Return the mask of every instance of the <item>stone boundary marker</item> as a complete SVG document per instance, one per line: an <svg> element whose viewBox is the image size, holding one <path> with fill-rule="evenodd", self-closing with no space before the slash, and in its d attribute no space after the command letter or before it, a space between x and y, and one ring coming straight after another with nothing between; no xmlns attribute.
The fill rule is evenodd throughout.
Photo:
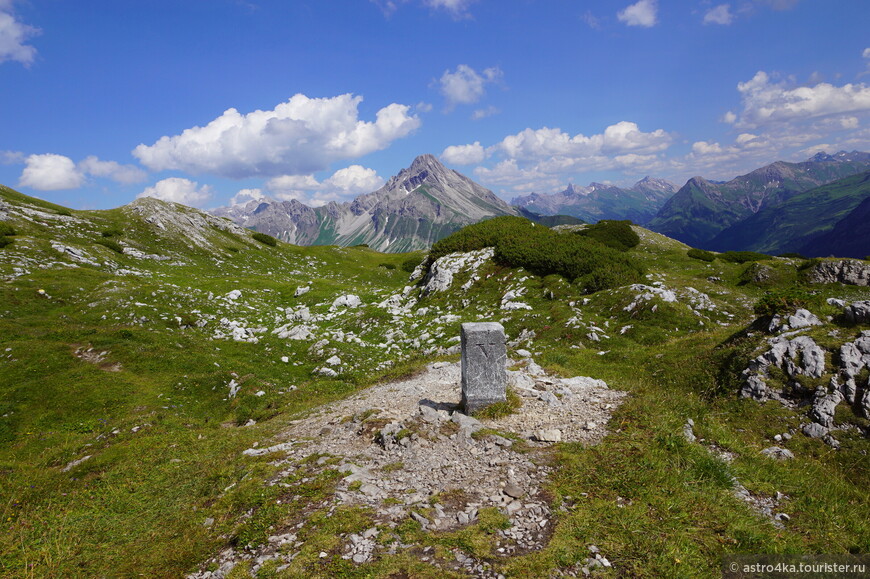
<svg viewBox="0 0 870 579"><path fill-rule="evenodd" d="M461 406L466 414L470 414L494 403L505 401L507 380L506 363L507 359L504 327L498 322L479 322L477 323L462 323L461 328L461 383L462 399Z"/></svg>

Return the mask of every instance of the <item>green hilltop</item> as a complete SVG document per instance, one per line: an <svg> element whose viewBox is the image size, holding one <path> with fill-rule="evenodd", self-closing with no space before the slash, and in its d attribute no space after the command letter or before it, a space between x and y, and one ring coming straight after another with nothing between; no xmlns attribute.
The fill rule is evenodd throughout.
<svg viewBox="0 0 870 579"><path fill-rule="evenodd" d="M110 211L71 211L2 187L0 198L0 364L0 575L11 577L187 576L238 577L538 577L576 575L660 577L719 577L723 557L735 554L867 553L870 549L868 422L862 402L868 374L856 375L857 397L837 405L824 441L803 434L815 395L827 395L845 344L859 342L868 320L844 316L844 305L868 299L866 263L700 252L670 238L624 222L548 227L506 216L461 229L425 252L383 254L364 246L294 246L181 205L146 198ZM418 376L434 363L456 363L461 322L500 321L505 328L514 372L546 371L539 386L580 375L627 393L605 425L576 424L576 429L603 429L601 442L542 444L488 423L464 443L460 427L448 420L429 441L418 420L404 420L402 430L389 431L389 408L374 408L325 424L310 437L285 444L287 430L329 412L327 404L365 395L373 385ZM440 528L434 521L474 488L446 489L417 501L412 495L381 498L384 509L335 502L367 491L367 482L347 480L348 457L305 449L351 426L365 445L403 441L396 452L425 452L425 444L457 440L484 460L496 447L547 475L538 499L546 503L540 549L516 550L508 510L482 506L467 522ZM771 392L764 403L743 397L748 367L787 331L771 328L771 314L793 315L798 307L810 311L821 323L796 330L822 348L823 371L817 377L770 365L762 381ZM369 544L374 555L356 563L347 550L353 542ZM375 473L401 475L405 466L398 458ZM795 456L781 461L763 453L775 446ZM390 524L385 509L399 509L403 518ZM451 272L435 290L433 271ZM559 393L552 404L567 403L568 393Z"/></svg>

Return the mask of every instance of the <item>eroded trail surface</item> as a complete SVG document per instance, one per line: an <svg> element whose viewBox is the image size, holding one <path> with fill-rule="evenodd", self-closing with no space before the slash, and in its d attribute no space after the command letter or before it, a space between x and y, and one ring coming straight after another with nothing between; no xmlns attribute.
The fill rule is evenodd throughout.
<svg viewBox="0 0 870 579"><path fill-rule="evenodd" d="M359 535L348 535L341 548L341 556L361 565L384 552L416 548L393 540L387 547L377 538L411 517L427 531L451 531L476 523L481 509L496 509L508 517L511 526L500 531L498 554L506 556L543 548L552 530L552 513L544 487L550 471L549 450L554 442L580 442L591 446L605 437L607 421L626 393L609 389L605 382L586 377L560 378L547 375L529 358L509 372L509 385L522 399L522 408L504 418L477 420L460 413L460 363L433 363L421 374L402 381L380 384L341 401L325 406L292 426L275 445L247 449L245 455L284 454L276 463L286 467L272 483L288 486L302 461L313 455L322 455L315 463L324 468L335 468L344 475L332 499L332 509L339 505L368 505L377 513L377 526ZM303 546L295 531L306 524L300 520L283 534L272 536L265 547L252 551L227 550L211 562L220 565L219 571L197 574L193 577L221 577L240 560L255 560L255 568L272 558L289 564ZM490 576L487 565L458 551L450 562L439 561L420 550L423 560L464 570L476 576Z"/></svg>

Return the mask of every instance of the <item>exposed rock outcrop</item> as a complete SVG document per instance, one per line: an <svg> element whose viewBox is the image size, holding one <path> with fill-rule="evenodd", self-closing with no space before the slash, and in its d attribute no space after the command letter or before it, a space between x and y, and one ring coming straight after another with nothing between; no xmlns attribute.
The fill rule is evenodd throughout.
<svg viewBox="0 0 870 579"><path fill-rule="evenodd" d="M808 276L808 280L813 283L840 283L848 285L867 286L870 282L870 264L854 259L844 259L842 260L831 260L821 261L810 269Z"/></svg>

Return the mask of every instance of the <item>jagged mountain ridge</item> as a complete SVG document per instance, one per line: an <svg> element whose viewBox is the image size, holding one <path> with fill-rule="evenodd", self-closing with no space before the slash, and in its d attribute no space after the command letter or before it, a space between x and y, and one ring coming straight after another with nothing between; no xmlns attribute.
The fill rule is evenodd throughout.
<svg viewBox="0 0 870 579"><path fill-rule="evenodd" d="M331 202L321 207L311 208L295 200L281 201L270 199L249 202L245 205L215 209L212 214L229 218L243 226L272 235L287 242L302 245L350 245L365 244L380 251L401 252L427 248L434 242L464 226L488 217L518 214L517 210L500 199L489 190L461 174L444 166L432 154L418 156L408 168L401 171L378 190L344 203Z"/></svg>
<svg viewBox="0 0 870 579"><path fill-rule="evenodd" d="M574 216L588 222L595 222L605 219L628 219L642 225L652 220L664 204L676 191L677 187L668 181L647 176L628 189L594 182L586 187L579 187L569 183L565 190L551 194L534 193L512 199L512 204L543 215L553 215L560 214Z"/></svg>
<svg viewBox="0 0 870 579"><path fill-rule="evenodd" d="M664 205L655 218L648 223L650 229L697 247L715 249L711 242L719 233L766 208L778 205L803 192L870 169L870 154L856 151L849 153L842 151L832 156L821 152L803 163L776 162L724 183L716 183L700 177L693 177L672 197Z"/></svg>

